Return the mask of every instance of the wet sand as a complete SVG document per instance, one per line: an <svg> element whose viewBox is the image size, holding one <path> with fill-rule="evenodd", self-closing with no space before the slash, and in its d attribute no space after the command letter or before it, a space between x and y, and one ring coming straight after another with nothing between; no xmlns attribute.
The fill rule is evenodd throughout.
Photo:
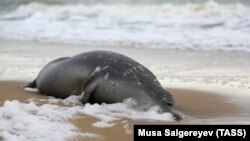
<svg viewBox="0 0 250 141"><path fill-rule="evenodd" d="M228 97L212 93L205 92L192 90L168 88L168 91L170 91L176 100L176 104L181 112L185 114L193 119L199 119L197 120L206 119L210 119L218 117L236 116L243 111L238 106L228 102L231 99ZM79 128L80 131L88 132L92 132L97 134L101 136L100 140L114 141L121 140L133 140L132 130L134 124L184 124L189 122L189 118L185 119L180 122L173 122L151 121L136 121L128 119L122 119L116 122L115 126L112 127L102 128L93 127L92 124L98 120L97 118L86 115L78 115L75 119L70 121ZM31 98L39 100L40 99L46 99L47 97L36 92L23 91L22 85L23 86L28 82L20 81L0 81L0 101L1 105L7 100L17 100L25 102L27 100ZM74 140L78 141L83 139L77 137ZM98 139L92 138L87 139L90 140L96 140Z"/></svg>
<svg viewBox="0 0 250 141"><path fill-rule="evenodd" d="M176 103L180 111L181 111L188 115L199 118L217 117L221 116L225 116L234 115L240 112L241 111L239 107L230 103L230 98L225 96L219 95L214 93L199 91L193 90L179 89L175 89L171 88L167 90L172 93L176 101Z"/></svg>
<svg viewBox="0 0 250 141"><path fill-rule="evenodd" d="M27 83L26 82L18 81L0 81L0 105L2 105L5 101L6 100L16 100L24 102L29 99L31 98L38 99L43 99L47 98L46 96L38 94L38 93L27 91L23 90L23 86Z"/></svg>

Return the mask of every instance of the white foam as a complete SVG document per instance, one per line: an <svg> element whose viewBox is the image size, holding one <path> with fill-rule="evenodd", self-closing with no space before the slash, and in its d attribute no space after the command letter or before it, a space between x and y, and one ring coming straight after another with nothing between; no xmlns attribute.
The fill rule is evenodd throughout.
<svg viewBox="0 0 250 141"><path fill-rule="evenodd" d="M82 95L78 96L77 95L73 95L69 97L68 97L62 101L66 104L80 104L81 106L81 100L83 96Z"/></svg>
<svg viewBox="0 0 250 141"><path fill-rule="evenodd" d="M92 126L102 128L112 127L116 124L114 123L109 123L105 121L98 121L100 122L93 123Z"/></svg>
<svg viewBox="0 0 250 141"><path fill-rule="evenodd" d="M127 100L122 103L106 104L104 103L100 105L98 104L92 104L94 105L89 104L85 104L84 109L84 113L89 115L94 116L100 119L101 121L94 124L93 125L93 126L100 127L109 127L114 125L113 122L122 118L125 118L137 120L155 120L172 121L174 120L171 114L169 113L163 113L161 114L157 112L158 108L159 107L153 107L148 110L149 111L144 111L136 110L135 106L133 101L129 100Z"/></svg>
<svg viewBox="0 0 250 141"><path fill-rule="evenodd" d="M130 125L125 123L123 127L125 129L125 133L128 134L133 134L133 132L134 131L130 130L129 126Z"/></svg>
<svg viewBox="0 0 250 141"><path fill-rule="evenodd" d="M125 101L121 103L107 104L104 103L100 104L92 104L86 103L88 104L83 105L81 101L82 96L71 96L66 99L65 100L52 98L53 103L59 102L60 101L66 104L76 104L83 107L80 112L83 114L85 114L96 117L97 118L101 120L93 124L93 126L98 127L110 127L114 125L114 122L122 118L126 118L131 119L138 120L142 119L147 120L158 120L169 121L173 121L174 119L170 113L158 113L159 107L155 106L146 111L141 110L138 106L136 101L132 99L128 99L124 100ZM67 99L71 99L70 101Z"/></svg>
<svg viewBox="0 0 250 141"><path fill-rule="evenodd" d="M62 141L67 140L76 136L96 138L100 136L93 133L83 132L82 134L74 125L70 124L68 120L73 118L76 114L78 109L72 108L61 107L56 105L46 104L39 106L36 105L32 102L28 103L21 103L17 101L9 101L7 100L0 109L0 137L8 141L15 141L13 140L25 141L29 140L38 141L46 140L49 141L60 140Z"/></svg>
<svg viewBox="0 0 250 141"><path fill-rule="evenodd" d="M26 87L25 89L24 87L24 90L32 92L38 92L38 89L36 88L30 88Z"/></svg>
<svg viewBox="0 0 250 141"><path fill-rule="evenodd" d="M5 15L0 15L0 38L9 39L62 43L75 44L106 44L111 45L159 48L189 49L198 50L240 50L249 51L250 45L250 7L240 4L219 4L212 1L202 4L194 4L174 5L169 3L158 5L134 5L122 4L104 5L100 4L90 5L47 5L39 3L32 3L21 6L16 10Z"/></svg>
<svg viewBox="0 0 250 141"><path fill-rule="evenodd" d="M93 126L102 128L106 127L110 127L114 126L116 121L122 118L137 119L149 119L158 120L173 121L171 114L167 113L161 114L157 113L157 109L153 108L148 111L138 111L133 108L134 101L127 101L122 103L108 104L95 104L91 105L91 104L82 105L80 101L80 97L72 96L65 100L52 98L53 100L52 104L45 104L41 106L37 106L33 101L29 99L30 103L23 103L16 101L6 101L0 109L0 135L3 139L8 140L35 140L33 141L42 140L46 140L51 141L57 139L62 140L66 140L77 136L88 137L98 137L98 135L91 133L82 133L68 121L77 117L77 115L82 114L93 116L99 119L100 121L93 123ZM55 104L57 102L63 102L69 104L76 104L75 106L61 107Z"/></svg>
<svg viewBox="0 0 250 141"><path fill-rule="evenodd" d="M71 119L77 118L77 115L82 114L93 116L101 120L92 124L95 127L105 128L114 126L116 121L122 118L137 119L148 119L169 121L173 121L172 115L168 113L158 114L156 107L152 108L148 111L138 111L131 107L134 103L134 102L130 100L122 103L108 104L95 104L91 105L91 104L82 105L80 101L80 97L72 96L65 100L53 98L53 104L46 104L39 106L36 105L33 100L29 100L29 103L22 103L16 100L12 101L6 101L0 109L0 136L5 140L21 140L19 141L30 140L37 141L42 140L46 140L51 141L57 139L62 140L66 140L77 136L86 137L98 138L100 136L93 133L81 132L73 125L68 121ZM57 102L63 102L69 104L76 104L73 106L67 106L63 107L55 104ZM52 102L49 99L48 101L50 103ZM126 125L125 129L128 130Z"/></svg>

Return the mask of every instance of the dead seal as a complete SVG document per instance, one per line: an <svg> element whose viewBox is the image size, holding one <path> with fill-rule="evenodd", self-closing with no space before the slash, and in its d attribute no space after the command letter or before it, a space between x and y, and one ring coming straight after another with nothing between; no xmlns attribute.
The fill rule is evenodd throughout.
<svg viewBox="0 0 250 141"><path fill-rule="evenodd" d="M48 63L39 73L36 79L27 85L26 87L37 88L40 93L50 96L65 98L72 95L79 95L83 94L82 103L111 103L122 102L126 99L131 98L135 99L140 106L148 107L153 106L159 106L162 112L171 112L177 120L182 119L176 112L175 102L171 94L163 88L153 73L139 63L126 56L116 53L108 51L92 51L90 52L82 53L72 57L65 57L54 60Z"/></svg>

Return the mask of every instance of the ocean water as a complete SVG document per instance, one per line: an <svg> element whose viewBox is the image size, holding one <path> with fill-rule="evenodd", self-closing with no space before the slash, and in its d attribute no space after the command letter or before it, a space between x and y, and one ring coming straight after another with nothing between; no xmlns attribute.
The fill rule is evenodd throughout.
<svg viewBox="0 0 250 141"><path fill-rule="evenodd" d="M144 48L179 49L203 50L238 51L250 51L250 1L246 0L219 0L215 1L211 0L116 0L75 0L71 1L61 0L4 0L0 0L0 39L4 39L58 43L73 44L126 47L128 46Z"/></svg>

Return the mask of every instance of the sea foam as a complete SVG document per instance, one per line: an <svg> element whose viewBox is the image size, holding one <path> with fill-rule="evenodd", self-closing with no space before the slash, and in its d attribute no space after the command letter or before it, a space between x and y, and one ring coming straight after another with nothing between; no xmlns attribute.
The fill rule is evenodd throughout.
<svg viewBox="0 0 250 141"><path fill-rule="evenodd" d="M131 106L135 103L130 100L127 100L122 103L106 104L90 104L82 105L80 101L81 96L72 96L64 100L53 98L51 98L45 101L43 99L44 104L40 106L36 104L35 100L30 99L28 103L23 103L16 100L12 101L6 100L0 110L0 138L1 138L7 141L17 140L22 141L31 140L36 141L45 140L50 141L59 140L63 141L76 138L74 137L91 138L102 138L102 136L95 133L80 131L77 127L73 125L70 121L71 120L77 119L79 115L88 115L99 119L98 121L93 123L92 127L105 128L111 127L115 125L117 120L124 119L142 119L146 120L149 119L154 120L173 121L173 116L169 113L158 114L156 106L152 108L148 111L138 111ZM59 106L60 101L66 105L64 106ZM123 131L130 130L125 128ZM85 122L83 117L83 120L80 122ZM124 124L124 126L128 124Z"/></svg>
<svg viewBox="0 0 250 141"><path fill-rule="evenodd" d="M190 3L181 5L175 5L170 3L149 5L149 4L138 5L124 4L98 4L88 5L84 4L70 5L48 5L35 2L20 6L15 10L0 16L0 38L5 39L9 39L59 43L76 44L100 45L128 46L152 48L182 49L203 50L238 50L249 51L250 45L250 7L239 3L233 4L220 4L210 1L205 3L199 4Z"/></svg>

